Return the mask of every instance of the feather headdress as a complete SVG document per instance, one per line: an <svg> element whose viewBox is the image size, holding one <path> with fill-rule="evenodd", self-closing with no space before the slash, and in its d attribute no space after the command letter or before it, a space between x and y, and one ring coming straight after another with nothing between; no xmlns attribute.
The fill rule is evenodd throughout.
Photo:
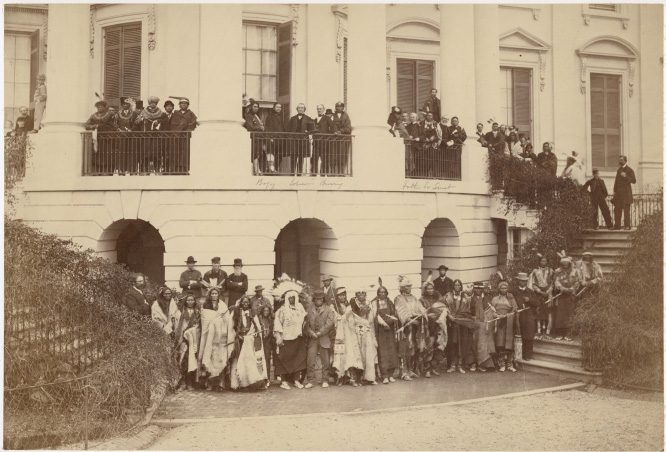
<svg viewBox="0 0 666 452"><path fill-rule="evenodd" d="M428 275L422 285L422 289L425 290L426 285L431 284L432 286L433 282L433 271L431 270L429 270Z"/></svg>
<svg viewBox="0 0 666 452"><path fill-rule="evenodd" d="M283 273L276 282L275 286L272 291L273 296L276 296L281 298L284 297L287 293L292 291L296 292L296 296L302 292L307 284L290 277L285 273Z"/></svg>

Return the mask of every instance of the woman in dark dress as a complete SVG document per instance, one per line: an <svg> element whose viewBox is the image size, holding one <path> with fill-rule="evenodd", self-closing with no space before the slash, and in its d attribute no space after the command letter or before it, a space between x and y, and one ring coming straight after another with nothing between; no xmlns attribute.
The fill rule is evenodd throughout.
<svg viewBox="0 0 666 452"><path fill-rule="evenodd" d="M398 346L396 340L396 331L399 327L400 323L393 303L388 297L388 291L384 286L380 286L377 291L377 297L372 301L371 308L373 312L374 326L378 348L377 350L380 375L384 384L395 382L394 374L399 365Z"/></svg>

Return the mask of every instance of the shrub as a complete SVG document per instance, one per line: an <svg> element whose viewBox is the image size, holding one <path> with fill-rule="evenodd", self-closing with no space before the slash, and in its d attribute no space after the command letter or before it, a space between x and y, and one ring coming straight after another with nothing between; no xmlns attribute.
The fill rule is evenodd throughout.
<svg viewBox="0 0 666 452"><path fill-rule="evenodd" d="M644 219L635 233L632 247L622 260L617 273L595 294L582 300L579 305L574 318L574 328L583 338L583 358L586 368L603 369L606 377L612 381L620 384L658 388L663 388L663 257L663 225L662 212L657 212Z"/></svg>
<svg viewBox="0 0 666 452"><path fill-rule="evenodd" d="M43 233L18 221L5 218L5 445L40 447L51 446L64 439L71 442L81 440L85 424L89 427L91 435L104 436L115 433L131 424L127 412L141 412L150 405L151 390L157 383L170 384L178 375L171 353L171 342L151 320L129 311L121 305L122 297L130 287L132 276L125 268L81 249L68 241ZM41 434L46 442L22 444L15 438Z"/></svg>

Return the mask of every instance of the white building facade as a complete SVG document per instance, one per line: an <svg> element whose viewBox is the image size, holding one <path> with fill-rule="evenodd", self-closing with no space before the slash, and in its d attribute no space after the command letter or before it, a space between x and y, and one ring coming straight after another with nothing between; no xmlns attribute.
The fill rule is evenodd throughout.
<svg viewBox="0 0 666 452"><path fill-rule="evenodd" d="M516 125L531 138L538 153L542 142L551 141L563 169L564 155L575 149L582 158L586 176L599 167L611 190L619 154L627 156L638 177L637 192L652 191L662 184L663 6L638 4L438 5L278 5L59 4L46 6L5 6L5 67L11 58L16 68L4 86L15 94L5 100L5 114L14 113L25 100L24 89L40 71L47 75L48 96L44 128L31 138L34 146L22 188L24 195L17 215L26 221L168 283L175 284L187 256L193 255L204 268L215 255L229 268L234 258L242 257L251 284L267 284L282 271L315 285L325 273L351 289L372 285L380 275L390 290L397 288L397 275L407 275L417 286L428 271L445 263L451 277L467 282L487 278L527 233L531 218L525 215L507 218L494 204L485 179L486 153L474 139L475 123L491 120ZM187 96L200 122L190 141L188 175L96 176L85 174L83 124L93 110L96 91L115 104L120 96L149 97ZM293 115L298 103L304 103L312 116L318 103L332 109L336 101L344 101L352 122L351 174L347 177L257 176L252 173L251 140L240 116L242 95L259 100L263 108L281 101ZM460 176L449 180L407 177L404 142L387 134L386 118L393 104L411 111L421 106L433 87L439 90L443 114L459 117L469 136L461 154ZM31 37L30 78L25 72L27 37Z"/></svg>

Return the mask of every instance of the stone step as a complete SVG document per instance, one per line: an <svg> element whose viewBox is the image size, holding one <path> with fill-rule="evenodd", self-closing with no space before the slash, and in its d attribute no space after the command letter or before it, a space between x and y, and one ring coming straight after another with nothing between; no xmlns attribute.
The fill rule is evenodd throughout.
<svg viewBox="0 0 666 452"><path fill-rule="evenodd" d="M627 249L625 248L602 247L598 247L594 246L590 250L593 254L595 260L599 261L606 258L617 258L625 253ZM570 256L580 259L584 250L585 249L575 249L570 252Z"/></svg>
<svg viewBox="0 0 666 452"><path fill-rule="evenodd" d="M534 351L547 355L558 356L567 358L576 359L579 361L582 359L582 350L580 344L573 342L566 342L542 340L534 340Z"/></svg>
<svg viewBox="0 0 666 452"><path fill-rule="evenodd" d="M620 231L610 230L587 230L583 232L582 236L584 239L607 240L631 240L635 232L635 229L631 231L618 230Z"/></svg>
<svg viewBox="0 0 666 452"><path fill-rule="evenodd" d="M548 351L538 350L534 349L533 358L536 360L547 362L560 364L580 368L581 360L580 356L576 356L558 351Z"/></svg>
<svg viewBox="0 0 666 452"><path fill-rule="evenodd" d="M590 372L585 370L579 366L565 364L546 361L538 359L534 359L527 361L523 359L516 360L521 370L531 372L573 379L589 383L602 384L602 374L599 372Z"/></svg>
<svg viewBox="0 0 666 452"><path fill-rule="evenodd" d="M583 248L602 249L607 249L626 250L632 247L632 240L618 240L614 239L602 240L597 240L583 239Z"/></svg>

